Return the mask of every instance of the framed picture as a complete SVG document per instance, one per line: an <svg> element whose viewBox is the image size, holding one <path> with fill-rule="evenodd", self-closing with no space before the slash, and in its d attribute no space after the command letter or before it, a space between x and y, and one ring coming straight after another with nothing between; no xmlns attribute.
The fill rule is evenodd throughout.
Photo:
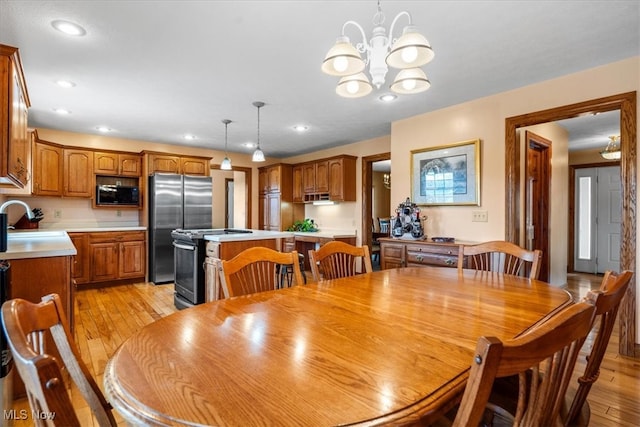
<svg viewBox="0 0 640 427"><path fill-rule="evenodd" d="M480 205L480 140L476 139L443 146L433 147L411 151L411 194L413 202L420 205Z"/></svg>

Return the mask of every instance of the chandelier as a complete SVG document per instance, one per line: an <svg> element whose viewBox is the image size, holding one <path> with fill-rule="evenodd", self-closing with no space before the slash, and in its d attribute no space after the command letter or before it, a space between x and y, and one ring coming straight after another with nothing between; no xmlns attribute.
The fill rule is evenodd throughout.
<svg viewBox="0 0 640 427"><path fill-rule="evenodd" d="M604 159L611 160L619 160L621 157L620 140L620 136L609 136L610 140L607 145L605 149L600 152L600 154Z"/></svg>
<svg viewBox="0 0 640 427"><path fill-rule="evenodd" d="M227 130L228 124L232 122L232 121L228 119L225 119L221 121L225 126L225 156L222 162L221 161L220 169L223 170L232 170L232 167L230 159L228 158L227 149Z"/></svg>
<svg viewBox="0 0 640 427"><path fill-rule="evenodd" d="M392 21L388 37L384 25L385 17L378 2L378 10L373 19L374 28L372 38L368 41L363 28L355 21L348 21L343 24L342 33L337 39L336 44L329 50L322 64L322 71L330 75L342 77L336 88L336 93L342 97L353 98L365 96L372 92L374 84L378 90L384 83L389 66L400 70L390 86L391 91L401 94L413 94L427 90L430 86L430 82L421 67L433 59L434 53L427 39L417 31L408 12L402 10ZM344 32L349 25L355 26L361 33L362 41L354 47ZM406 16L410 24L405 27L400 38L392 39L395 25L401 16ZM368 66L371 82L363 70ZM362 60L361 53L366 53L366 60Z"/></svg>
<svg viewBox="0 0 640 427"><path fill-rule="evenodd" d="M264 106L265 102L257 101L252 103L257 109L257 146L252 156L252 162L264 162L265 160L264 154L260 147L260 108Z"/></svg>

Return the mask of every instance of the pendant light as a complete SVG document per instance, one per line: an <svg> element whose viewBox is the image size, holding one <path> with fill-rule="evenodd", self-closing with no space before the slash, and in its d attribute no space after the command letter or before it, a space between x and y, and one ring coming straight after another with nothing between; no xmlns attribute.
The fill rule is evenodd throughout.
<svg viewBox="0 0 640 427"><path fill-rule="evenodd" d="M220 169L223 170L232 170L232 167L230 159L228 158L227 151L227 130L228 124L232 122L231 120L227 119L223 119L222 122L225 126L225 156L222 162L221 161Z"/></svg>
<svg viewBox="0 0 640 427"><path fill-rule="evenodd" d="M266 104L263 102L257 101L253 102L253 106L257 107L257 147L252 156L252 162L264 162L265 160L264 154L260 147L260 108Z"/></svg>

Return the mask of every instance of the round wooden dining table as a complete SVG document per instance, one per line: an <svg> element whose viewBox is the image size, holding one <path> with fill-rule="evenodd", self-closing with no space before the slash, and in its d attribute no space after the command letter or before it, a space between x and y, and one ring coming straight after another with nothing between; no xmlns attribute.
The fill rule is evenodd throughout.
<svg viewBox="0 0 640 427"><path fill-rule="evenodd" d="M459 400L464 389L477 340L481 336L494 336L504 340L516 337L571 303L570 293L540 281L488 272L431 267L387 270L206 303L175 313L146 326L123 343L108 362L104 376L105 391L111 404L129 423L146 425L297 426L372 425L434 420Z"/></svg>

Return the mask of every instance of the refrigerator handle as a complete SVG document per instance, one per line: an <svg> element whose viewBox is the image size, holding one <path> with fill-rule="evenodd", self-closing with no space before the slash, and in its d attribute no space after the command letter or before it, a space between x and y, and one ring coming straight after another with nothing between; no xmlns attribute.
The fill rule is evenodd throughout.
<svg viewBox="0 0 640 427"><path fill-rule="evenodd" d="M176 248L193 251L197 250L195 246L179 244L178 243L174 243L173 246Z"/></svg>

